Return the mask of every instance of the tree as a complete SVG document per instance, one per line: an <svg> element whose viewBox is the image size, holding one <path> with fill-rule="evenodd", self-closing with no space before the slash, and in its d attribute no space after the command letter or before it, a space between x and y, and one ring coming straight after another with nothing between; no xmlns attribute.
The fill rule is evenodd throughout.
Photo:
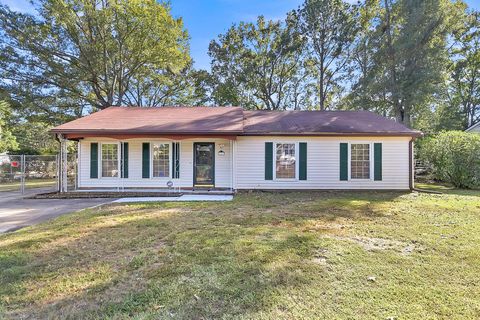
<svg viewBox="0 0 480 320"><path fill-rule="evenodd" d="M380 74L373 72L375 65L374 57L376 50L376 45L374 42L374 36L376 28L377 18L381 9L380 0L367 0L358 7L358 30L352 45L351 54L348 64L348 77L351 82L350 90L341 103L341 108L357 110L359 109L372 111L385 116L388 114L389 108L385 85Z"/></svg>
<svg viewBox="0 0 480 320"><path fill-rule="evenodd" d="M128 89L125 93L125 100L127 105L156 107L178 105L198 105L208 100L202 87L204 83L198 82L198 78L201 73L193 69L192 64L190 64L178 72L167 71L163 72L152 72L143 76L137 77L132 80Z"/></svg>
<svg viewBox="0 0 480 320"><path fill-rule="evenodd" d="M213 92L214 100L222 104L241 105L247 108L254 109L280 110L295 107L304 91L298 90L298 84L305 78L300 75L302 47L303 43L296 27L296 20L288 18L285 22L275 21L268 21L260 15L255 23L248 23L242 22L237 26L232 26L226 34L220 35L218 41L211 41L209 48L209 54L212 58L212 75L216 83Z"/></svg>
<svg viewBox="0 0 480 320"><path fill-rule="evenodd" d="M449 88L449 102L453 111L461 115L464 129L472 125L480 120L480 13L475 11L469 13L462 19L463 25L453 33L454 39L454 44L451 49L450 52L452 62L451 77Z"/></svg>
<svg viewBox="0 0 480 320"><path fill-rule="evenodd" d="M372 63L362 85L370 90L371 97L385 97L371 102L375 104L381 103L386 105L386 115L394 116L399 122L411 127L412 116L420 114L442 96L445 90L444 81L448 65L447 44L447 36L451 33L458 16L460 5L449 0L427 0L423 1L409 0L383 0L379 2L371 1L366 4L380 6L373 20L374 24L374 31L369 33L372 56Z"/></svg>
<svg viewBox="0 0 480 320"><path fill-rule="evenodd" d="M13 99L24 102L34 102L38 105L48 105L45 111L64 110L73 110L74 115L81 116L83 107L93 107L102 109L112 105L121 105L127 102L129 93L136 90L145 94L147 102L151 91L142 86L150 87L153 80L156 86L171 75L175 76L188 65L190 59L188 53L187 35L181 19L172 18L169 7L164 3L159 3L154 0L118 0L114 1L66 0L38 0L38 16L27 15L11 11L4 6L0 7L1 53L0 57L3 85L11 94Z"/></svg>
<svg viewBox="0 0 480 320"><path fill-rule="evenodd" d="M18 144L15 138L12 134L11 129L8 125L8 121L11 116L11 112L10 107L6 101L0 101L0 154L9 151L13 151L18 148Z"/></svg>
<svg viewBox="0 0 480 320"><path fill-rule="evenodd" d="M344 78L350 57L350 50L358 28L355 21L356 7L352 6L341 0L306 0L300 9L296 11L300 21L300 32L306 38L307 44L307 64L308 71L316 81L316 86L317 102L321 111L333 106L333 96Z"/></svg>

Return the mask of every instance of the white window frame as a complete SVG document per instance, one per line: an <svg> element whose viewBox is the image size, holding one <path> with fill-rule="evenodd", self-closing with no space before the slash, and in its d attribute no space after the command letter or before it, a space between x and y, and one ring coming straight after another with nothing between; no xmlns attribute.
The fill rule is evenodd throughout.
<svg viewBox="0 0 480 320"><path fill-rule="evenodd" d="M300 181L298 180L299 174L299 143L290 141L291 142L285 141L273 141L274 146L273 155L273 163L274 167L273 174L273 180L280 181L291 182ZM293 178L277 178L276 173L276 156L277 144L294 144L295 146L295 177Z"/></svg>
<svg viewBox="0 0 480 320"><path fill-rule="evenodd" d="M351 181L373 181L373 163L374 165L373 158L373 144L375 143L368 141L358 141L354 142L349 142L348 145L348 180ZM368 144L369 146L369 178L352 178L351 175L351 145L354 144Z"/></svg>
<svg viewBox="0 0 480 320"><path fill-rule="evenodd" d="M99 159L98 160L98 165L99 175L100 179L119 179L121 174L120 170L121 162L121 154L120 147L121 149L120 142L111 141L113 142L101 142L99 143L100 147L100 151L98 154ZM109 145L107 144L117 145L117 169L118 173L117 176L113 177L104 177L103 174L103 160L102 162L103 154L103 145Z"/></svg>
<svg viewBox="0 0 480 320"><path fill-rule="evenodd" d="M172 168L172 162L173 158L172 149L172 141L151 141L150 144L150 179L161 180L168 180L172 179L172 173L173 175ZM169 173L168 177L154 177L153 172L153 160L154 153L153 155L154 144L168 144L169 146L169 162L168 167L169 165Z"/></svg>

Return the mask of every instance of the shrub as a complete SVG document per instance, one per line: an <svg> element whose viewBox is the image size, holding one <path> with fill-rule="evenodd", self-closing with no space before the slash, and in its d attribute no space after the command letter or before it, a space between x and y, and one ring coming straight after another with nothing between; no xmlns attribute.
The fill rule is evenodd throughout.
<svg viewBox="0 0 480 320"><path fill-rule="evenodd" d="M433 166L435 178L441 181L448 182L459 188L474 188L480 186L480 134L468 133L460 131L445 131L433 137L424 139L421 143L420 148L420 158Z"/></svg>

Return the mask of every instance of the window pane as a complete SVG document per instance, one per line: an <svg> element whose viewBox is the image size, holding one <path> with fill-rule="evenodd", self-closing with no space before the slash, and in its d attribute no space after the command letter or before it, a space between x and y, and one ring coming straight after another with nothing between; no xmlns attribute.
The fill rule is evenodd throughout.
<svg viewBox="0 0 480 320"><path fill-rule="evenodd" d="M118 144L102 144L102 177L118 177Z"/></svg>
<svg viewBox="0 0 480 320"><path fill-rule="evenodd" d="M351 179L370 179L370 155L369 144L351 144Z"/></svg>
<svg viewBox="0 0 480 320"><path fill-rule="evenodd" d="M295 178L296 159L295 156L295 144L282 144L278 143L276 146L276 178Z"/></svg>
<svg viewBox="0 0 480 320"><path fill-rule="evenodd" d="M153 177L169 177L169 171L170 167L169 160L169 144L153 144Z"/></svg>

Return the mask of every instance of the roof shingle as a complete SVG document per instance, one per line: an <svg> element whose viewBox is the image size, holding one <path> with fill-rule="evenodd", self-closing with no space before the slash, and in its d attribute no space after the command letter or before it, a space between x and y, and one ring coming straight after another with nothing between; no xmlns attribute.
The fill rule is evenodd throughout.
<svg viewBox="0 0 480 320"><path fill-rule="evenodd" d="M156 108L134 107L111 107L106 109L61 125L52 129L53 133L76 134L135 134L139 135L152 134L182 134L186 135L197 134L254 135L365 135L420 136L421 132L412 130L397 122L368 111L246 111L239 107L160 107Z"/></svg>
<svg viewBox="0 0 480 320"><path fill-rule="evenodd" d="M300 134L304 135L313 134L388 134L413 135L421 132L412 130L401 124L389 119L368 111L244 111L244 132L250 134L272 134L277 135L290 134Z"/></svg>

